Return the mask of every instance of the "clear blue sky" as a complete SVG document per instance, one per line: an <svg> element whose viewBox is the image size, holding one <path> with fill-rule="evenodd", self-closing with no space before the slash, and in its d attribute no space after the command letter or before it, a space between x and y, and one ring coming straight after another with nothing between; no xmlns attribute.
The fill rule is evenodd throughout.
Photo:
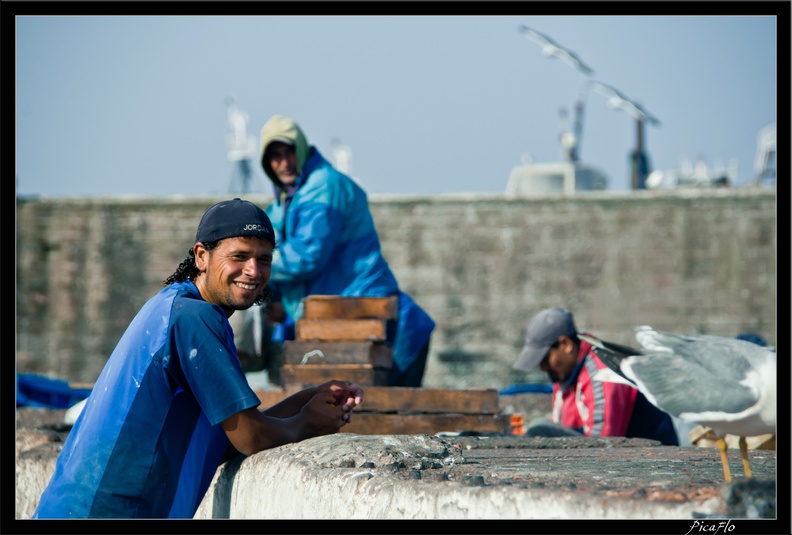
<svg viewBox="0 0 792 535"><path fill-rule="evenodd" d="M662 125L645 127L645 144L653 169L676 169L682 158L705 158L710 166L738 161L738 185L752 182L758 130L777 119L777 23L788 33L789 20L768 15L692 16L466 16L324 16L51 16L43 14L16 18L16 175L18 195L60 196L214 194L229 191L234 165L227 157L228 120L225 98L232 95L249 117L248 134L257 140L262 124L273 114L289 115L299 121L310 141L329 158L334 137L352 148L352 174L372 193L429 194L449 192L504 192L510 171L529 155L536 163L561 160L559 108L574 105L586 76L559 60L542 56L540 47L517 32L520 24L541 31L577 54L597 72L592 78L616 87L662 121ZM629 189L628 155L635 144L635 122L627 113L607 108L605 96L588 94L580 160L605 172L612 190ZM271 192L258 163L256 152L252 183L255 191Z"/></svg>

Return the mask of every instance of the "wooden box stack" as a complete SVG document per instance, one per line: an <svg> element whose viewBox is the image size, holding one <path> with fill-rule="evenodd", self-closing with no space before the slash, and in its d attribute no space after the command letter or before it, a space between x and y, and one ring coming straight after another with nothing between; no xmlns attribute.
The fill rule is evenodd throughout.
<svg viewBox="0 0 792 535"><path fill-rule="evenodd" d="M363 386L385 386L392 363L392 348L385 344L387 320L396 318L398 313L398 297L348 297L321 295L312 295L303 299L303 316L296 321L295 340L284 341L284 365L281 370L281 377L285 388L291 385L308 386L322 383L330 379L345 379Z"/></svg>
<svg viewBox="0 0 792 535"><path fill-rule="evenodd" d="M284 386L282 390L257 391L263 408L273 405L301 389L333 379L346 380L362 385L365 393L362 405L356 408L351 422L340 431L361 434L433 434L448 432L507 433L509 420L500 412L498 391L493 389L464 389L456 390L398 387L387 387L388 373L392 365L392 348L385 344L387 320L398 318L398 297L347 297L324 295L312 295L303 299L303 316L296 321L295 340L284 341L284 365L280 372Z"/></svg>
<svg viewBox="0 0 792 535"><path fill-rule="evenodd" d="M493 389L462 389L458 390L398 387L364 387L364 399L362 404L354 409L352 421L342 428L341 432L354 433L363 435L382 434L429 434L471 432L484 434L509 432L509 416L500 412L498 391ZM299 390L295 384L281 390L255 391L262 403L261 408L271 406Z"/></svg>
<svg viewBox="0 0 792 535"><path fill-rule="evenodd" d="M459 390L395 387L370 387L365 390L364 400L360 408L355 410L351 422L340 431L361 434L419 434L456 433L465 431L485 434L490 433L504 433L508 425L508 417L504 418L499 411L498 391L493 389L469 389Z"/></svg>

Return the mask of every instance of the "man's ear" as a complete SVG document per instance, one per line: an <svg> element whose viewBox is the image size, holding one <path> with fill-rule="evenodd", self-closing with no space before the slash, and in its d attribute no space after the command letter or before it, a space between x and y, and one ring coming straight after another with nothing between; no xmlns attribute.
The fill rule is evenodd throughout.
<svg viewBox="0 0 792 535"><path fill-rule="evenodd" d="M558 342L559 348L565 351L570 352L574 349L574 343L572 339L565 335L559 335Z"/></svg>
<svg viewBox="0 0 792 535"><path fill-rule="evenodd" d="M201 272L205 272L207 267L210 253L202 243L199 242L194 245L193 250L196 265L197 269Z"/></svg>

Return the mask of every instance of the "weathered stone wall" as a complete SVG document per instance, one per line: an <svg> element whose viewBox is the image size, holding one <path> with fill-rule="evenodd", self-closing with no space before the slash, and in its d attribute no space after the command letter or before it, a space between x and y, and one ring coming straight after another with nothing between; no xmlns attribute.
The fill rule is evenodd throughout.
<svg viewBox="0 0 792 535"><path fill-rule="evenodd" d="M546 306L565 306L574 311L579 327L610 340L635 345L632 328L640 323L679 333L706 333L730 336L749 330L776 344L776 193L745 188L664 192L587 192L569 196L444 195L415 197L372 196L371 205L385 255L401 284L437 321L423 386L443 388L490 387L544 379L540 373L526 374L510 369L522 344L523 327L531 315ZM94 381L111 350L136 312L186 256L201 214L220 197L173 197L163 198L17 199L17 358L19 371L51 374L73 381ZM270 197L250 195L249 199L266 205Z"/></svg>

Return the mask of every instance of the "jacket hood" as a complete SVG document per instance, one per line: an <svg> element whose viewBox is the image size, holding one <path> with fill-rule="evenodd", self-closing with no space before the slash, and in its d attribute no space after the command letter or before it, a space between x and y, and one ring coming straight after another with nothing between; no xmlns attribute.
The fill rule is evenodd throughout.
<svg viewBox="0 0 792 535"><path fill-rule="evenodd" d="M301 128L294 119L279 115L273 115L262 128L260 139L261 153L261 164L265 173L276 186L282 188L283 184L272 170L266 158L267 147L273 142L278 141L293 145L297 159L297 174L301 174L309 155L309 144Z"/></svg>

